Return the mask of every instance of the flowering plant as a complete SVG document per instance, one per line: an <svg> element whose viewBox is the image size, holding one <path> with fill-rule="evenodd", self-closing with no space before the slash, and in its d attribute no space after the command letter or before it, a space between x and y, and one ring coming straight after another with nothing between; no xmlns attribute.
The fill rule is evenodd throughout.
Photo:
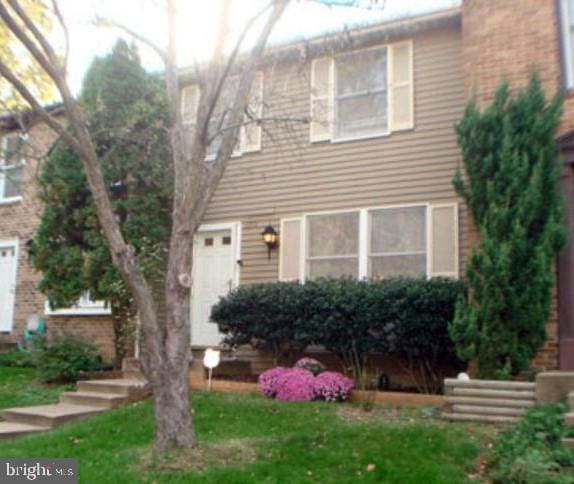
<svg viewBox="0 0 574 484"><path fill-rule="evenodd" d="M316 376L326 370L326 367L319 361L315 359L306 357L300 359L295 363L294 368L300 368L308 370Z"/></svg>
<svg viewBox="0 0 574 484"><path fill-rule="evenodd" d="M277 390L276 397L278 400L289 401L309 401L314 399L314 380L315 378L312 373L308 370L300 368L285 369L277 378Z"/></svg>
<svg viewBox="0 0 574 484"><path fill-rule="evenodd" d="M327 401L339 401L346 400L354 386L354 381L338 372L327 371L320 374L314 379L313 388L314 396L319 399L323 399Z"/></svg>
<svg viewBox="0 0 574 484"><path fill-rule="evenodd" d="M261 373L258 379L258 383L260 387L263 394L268 397L272 398L276 396L277 392L277 387L278 377L284 373L284 372L290 370L283 367L276 367L265 371L266 372Z"/></svg>

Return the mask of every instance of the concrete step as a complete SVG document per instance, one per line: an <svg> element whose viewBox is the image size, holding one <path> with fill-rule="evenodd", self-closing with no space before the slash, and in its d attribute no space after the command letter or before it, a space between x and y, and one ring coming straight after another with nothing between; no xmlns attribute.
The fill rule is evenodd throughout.
<svg viewBox="0 0 574 484"><path fill-rule="evenodd" d="M146 396L149 392L149 387L145 380L137 379L129 379L123 378L121 379L95 380L81 381L77 382L77 388L79 392L109 393L116 395L121 395L133 397L140 396Z"/></svg>
<svg viewBox="0 0 574 484"><path fill-rule="evenodd" d="M494 380L470 380L466 381L455 379L445 379L444 383L446 387L473 388L478 388L498 390L522 390L535 391L535 382L529 382L504 381Z"/></svg>
<svg viewBox="0 0 574 484"><path fill-rule="evenodd" d="M566 425L570 426L574 426L574 412L570 412L565 414L565 421Z"/></svg>
<svg viewBox="0 0 574 484"><path fill-rule="evenodd" d="M480 388L460 388L456 387L451 390L452 391L451 395L457 396L500 399L511 399L530 400L535 401L535 392L532 390L517 390L519 391L509 390L488 389Z"/></svg>
<svg viewBox="0 0 574 484"><path fill-rule="evenodd" d="M28 407L12 408L1 411L4 421L21 423L36 426L54 428L67 423L79 420L106 410L105 408L81 405L73 405L60 403L56 404Z"/></svg>
<svg viewBox="0 0 574 484"><path fill-rule="evenodd" d="M78 392L66 392L60 395L59 401L64 404L79 405L97 407L107 409L111 409L128 403L134 399L127 395L108 393L102 393L77 391Z"/></svg>
<svg viewBox="0 0 574 484"><path fill-rule="evenodd" d="M515 422L519 420L519 418L514 416L492 415L475 414L467 413L462 414L456 413L443 413L442 415L444 419L455 421L481 422L488 423L504 423Z"/></svg>
<svg viewBox="0 0 574 484"><path fill-rule="evenodd" d="M49 430L49 427L38 426L14 422L0 422L0 439L7 439L17 437L23 435Z"/></svg>
<svg viewBox="0 0 574 484"><path fill-rule="evenodd" d="M525 408L529 408L535 406L535 400L508 399L484 398L453 396L446 396L445 399L448 404L457 405L455 404L464 405L469 405L485 407L502 407Z"/></svg>
<svg viewBox="0 0 574 484"><path fill-rule="evenodd" d="M138 380L145 380L145 376L142 374L140 370L123 370L122 373L123 379Z"/></svg>
<svg viewBox="0 0 574 484"><path fill-rule="evenodd" d="M453 405L452 412L462 414L484 415L513 416L519 417L524 414L525 410L520 408L504 407L497 407L466 405Z"/></svg>

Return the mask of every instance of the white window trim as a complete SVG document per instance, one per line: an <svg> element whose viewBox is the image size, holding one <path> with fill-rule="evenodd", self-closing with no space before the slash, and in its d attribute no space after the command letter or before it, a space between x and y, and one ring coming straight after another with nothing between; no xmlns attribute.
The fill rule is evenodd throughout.
<svg viewBox="0 0 574 484"><path fill-rule="evenodd" d="M574 12L570 12L569 4L569 0L560 0L561 40L562 58L564 63L563 68L565 84L566 88L570 89L574 88L574 53L572 50L571 16Z"/></svg>
<svg viewBox="0 0 574 484"><path fill-rule="evenodd" d="M13 137L17 137L22 138L20 134L11 133L11 134L2 135L0 139L0 205L6 205L18 203L22 201L23 197L21 194L13 197L4 197L5 183L5 177L4 172L6 166L9 171L12 168L18 167L18 165L5 165L4 153L6 149L7 139ZM25 166L25 159L22 152L20 154L20 164L22 167Z"/></svg>
<svg viewBox="0 0 574 484"><path fill-rule="evenodd" d="M46 316L104 316L113 314L111 308L108 302L104 301L92 301L88 304L82 304L82 299L78 300L78 304L65 308L52 309L48 301L45 301L45 307L44 311Z"/></svg>
<svg viewBox="0 0 574 484"><path fill-rule="evenodd" d="M359 212L359 239L358 262L358 281L368 278L369 239L370 222L369 217L369 212L386 209L417 207L425 207L426 239L426 272L425 276L429 278L431 274L431 252L432 248L431 216L431 206L437 206L427 202L425 203L391 204L387 205L366 207L354 209L334 210L305 213L302 216L302 244L301 265L302 283L308 278L308 240L307 235L308 217L322 215L327 215ZM325 256L324 259L347 258L356 257L354 256ZM456 260L458 272L458 252L457 250ZM313 260L319 260L321 257L313 257ZM456 227L458 227L458 217L456 220ZM451 206L453 204L443 204Z"/></svg>
<svg viewBox="0 0 574 484"><path fill-rule="evenodd" d="M333 121L331 142L336 143L384 137L391 135L390 126L391 103L390 74L391 65L390 44L384 44L363 49L359 49L334 55L333 70L333 92L331 93L333 108ZM386 130L382 130L381 132L364 135L337 137L338 113L338 107L337 86L338 82L337 67L337 59L346 55L373 50L382 50L386 49L386 63L387 73L386 82L387 104L387 122Z"/></svg>

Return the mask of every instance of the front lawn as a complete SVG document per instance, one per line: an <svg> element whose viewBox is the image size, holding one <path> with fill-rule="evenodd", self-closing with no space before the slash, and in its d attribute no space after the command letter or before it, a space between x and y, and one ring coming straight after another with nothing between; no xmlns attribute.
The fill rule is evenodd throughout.
<svg viewBox="0 0 574 484"><path fill-rule="evenodd" d="M369 414L349 404L305 403L286 403L268 400L256 395L239 395L198 392L193 396L193 406L199 438L204 449L213 448L220 455L205 460L203 469L193 471L177 469L177 465L161 465L161 472L149 452L153 436L151 403L142 402L49 432L0 443L0 454L4 457L75 457L80 460L80 481L95 483L171 482L280 483L322 482L459 483L467 481L476 468L477 458L490 434L479 427L447 424L433 418L428 411L395 411L389 408L377 407ZM3 376L13 373L14 380L23 370L0 368ZM0 387L0 401L5 402L8 397L4 392L7 386Z"/></svg>
<svg viewBox="0 0 574 484"><path fill-rule="evenodd" d="M56 402L61 393L70 389L72 385L62 385L52 384L48 385L40 383L37 378L37 370L31 368L27 368L0 366L0 409L12 407L38 405L52 403Z"/></svg>

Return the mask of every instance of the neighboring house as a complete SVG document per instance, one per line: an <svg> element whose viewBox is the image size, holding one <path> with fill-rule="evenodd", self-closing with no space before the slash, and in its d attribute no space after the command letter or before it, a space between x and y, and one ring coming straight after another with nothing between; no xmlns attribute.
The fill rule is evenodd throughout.
<svg viewBox="0 0 574 484"><path fill-rule="evenodd" d="M239 284L343 275L378 278L392 275L461 276L475 236L467 210L455 194L451 181L461 158L453 128L472 94L482 102L489 101L503 77L516 86L527 84L532 68L538 69L550 94L564 85L574 85L574 63L568 2L549 0L466 0L458 8L390 21L274 48L255 78L250 111L264 122L245 125L234 156L210 204L194 245L194 285L192 297L192 343L195 350L219 344L220 336L208 317L213 302ZM23 168L22 199L14 198L14 185L6 185L10 196L0 208L0 254L9 270L0 270L0 306L8 340L20 337L29 314L44 310L44 298L34 289L39 277L27 265L25 246L39 220L32 189L35 163L27 163ZM534 364L549 369L574 365L574 314L570 306L574 277L564 278L565 271L574 271L574 250L570 247L560 259L560 341L556 314L548 324L549 340ZM61 315L48 317L55 327L74 327L106 346L102 340L112 336L111 325L105 317ZM190 130L193 126L200 89L183 73L182 113ZM268 251L261 234L269 225L279 233L278 249ZM574 128L574 101L568 95L562 133ZM565 171L566 189L574 193L569 165ZM34 124L29 139L45 128ZM16 280L15 298L8 293ZM570 219L574 229L574 201ZM218 146L216 138L207 156ZM3 309L16 301L14 310ZM311 124L300 122L311 117Z"/></svg>
<svg viewBox="0 0 574 484"><path fill-rule="evenodd" d="M46 303L46 297L36 289L41 276L30 265L26 245L34 236L42 211L42 206L38 200L36 179L41 161L48 153L55 139L55 134L31 114L20 116L0 116L0 325L0 344L21 342L29 320L39 317L47 321L49 331L56 333L63 331L75 333L97 343L103 356L111 360L114 354L113 327L109 317L110 311L101 304L82 300L77 307L52 312Z"/></svg>

